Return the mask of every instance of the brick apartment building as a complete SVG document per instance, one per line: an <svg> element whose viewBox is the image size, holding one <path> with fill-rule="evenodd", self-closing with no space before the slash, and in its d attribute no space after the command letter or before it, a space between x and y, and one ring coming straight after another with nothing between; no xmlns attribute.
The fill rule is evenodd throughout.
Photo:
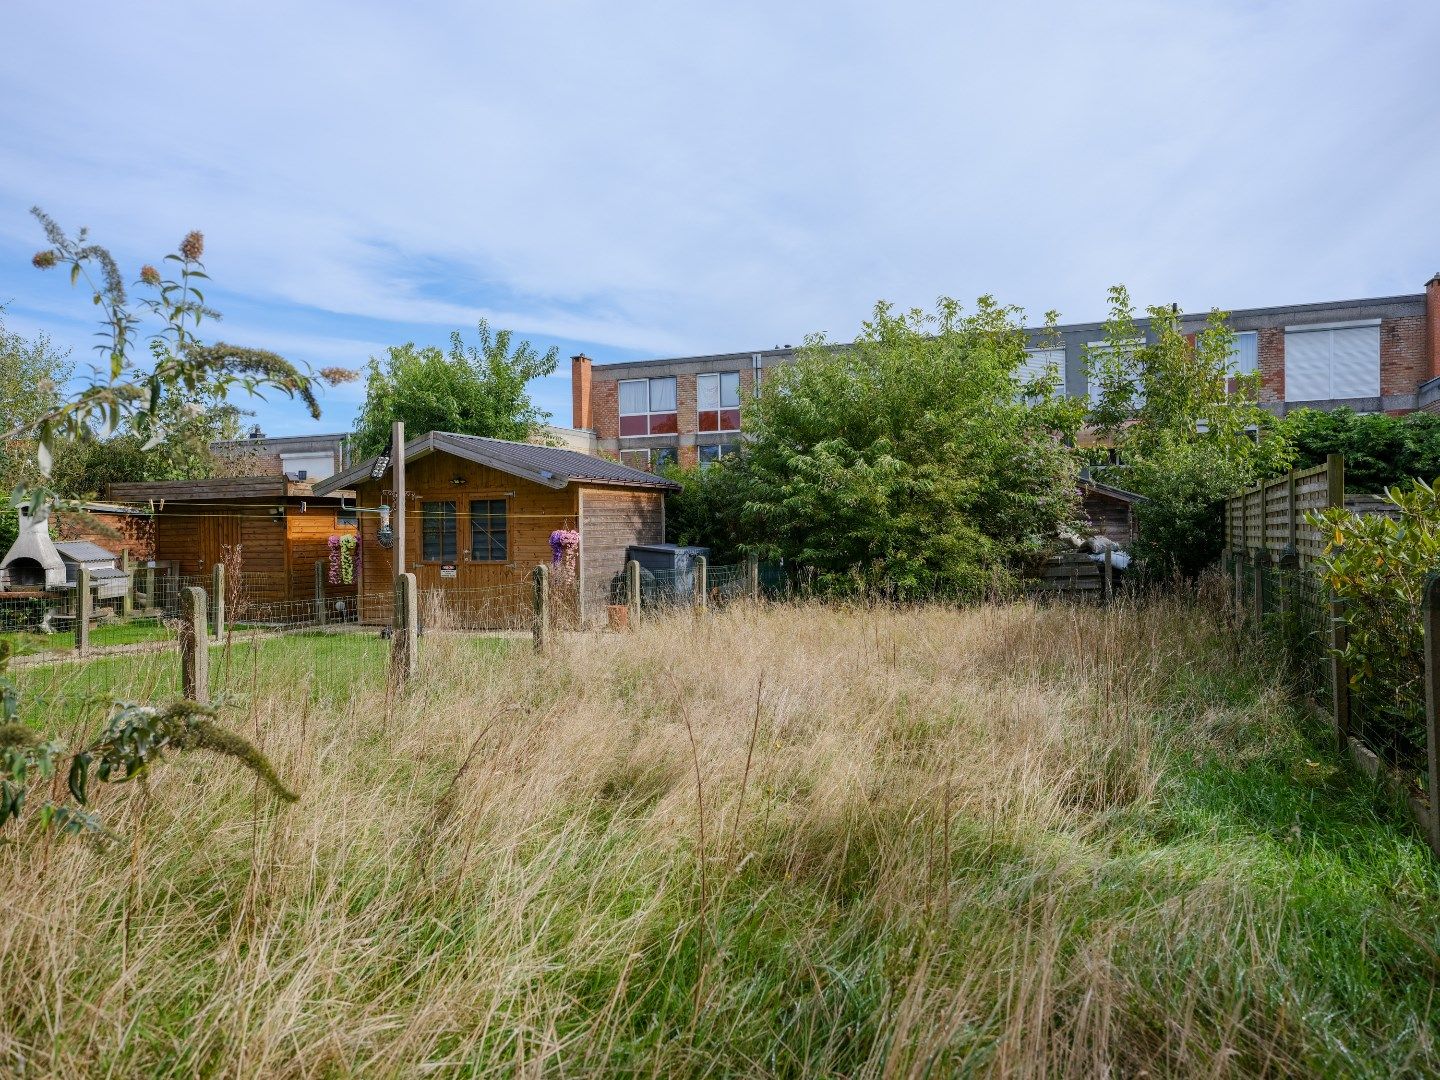
<svg viewBox="0 0 1440 1080"><path fill-rule="evenodd" d="M1440 412L1440 277L1437 273L1418 294L1232 311L1229 322L1237 334L1234 362L1237 372L1260 372L1263 402L1279 415L1300 407L1398 413L1420 410ZM652 469L667 458L689 465L711 461L735 451L741 438L739 405L769 369L793 359L796 350L788 347L762 351L596 365L584 354L572 358L573 428L595 432L596 450L633 466ZM1065 393L1084 398L1093 392L1085 372L1085 349L1103 344L1103 323L1061 325L1059 348L1042 348L1040 329L1031 330L1030 362L1038 372L1054 363L1063 372ZM1196 314L1182 317L1185 333L1201 331L1208 315ZM1148 334L1146 320L1137 325Z"/></svg>

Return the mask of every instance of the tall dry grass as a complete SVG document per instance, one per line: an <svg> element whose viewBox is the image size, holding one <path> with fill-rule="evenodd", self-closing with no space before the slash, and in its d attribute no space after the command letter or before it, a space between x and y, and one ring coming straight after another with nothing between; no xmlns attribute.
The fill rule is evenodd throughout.
<svg viewBox="0 0 1440 1080"><path fill-rule="evenodd" d="M1425 1072L1440 1066L1430 997L1436 975L1436 876L1425 850L1309 742L1281 678L1244 652L1204 596L1183 595L1141 606L884 610L800 605L651 620L629 635L570 636L545 658L448 634L424 639L421 677L403 699L388 695L373 655L338 676L333 657L306 669L300 642L233 667L234 686L249 697L232 721L260 741L304 801L282 809L228 764L186 758L100 806L129 843L105 854L77 843L27 842L0 852L1 1071L22 1075L848 1075L1224 1075Z"/></svg>

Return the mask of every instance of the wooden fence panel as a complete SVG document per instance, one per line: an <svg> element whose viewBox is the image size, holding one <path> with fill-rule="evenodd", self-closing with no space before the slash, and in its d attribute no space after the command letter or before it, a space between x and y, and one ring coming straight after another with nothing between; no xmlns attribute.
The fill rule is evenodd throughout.
<svg viewBox="0 0 1440 1080"><path fill-rule="evenodd" d="M1332 454L1324 465L1291 473L1237 493L1227 500L1225 515L1225 538L1230 551L1251 553L1263 548L1278 560L1292 544L1303 564L1308 564L1322 553L1326 539L1304 520L1309 513L1345 504L1343 458Z"/></svg>

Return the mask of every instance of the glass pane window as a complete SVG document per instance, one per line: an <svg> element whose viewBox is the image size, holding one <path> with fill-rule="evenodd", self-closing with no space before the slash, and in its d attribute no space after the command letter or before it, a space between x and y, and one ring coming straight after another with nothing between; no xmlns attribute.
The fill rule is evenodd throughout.
<svg viewBox="0 0 1440 1080"><path fill-rule="evenodd" d="M620 457L621 463L630 467L645 470L649 470L651 454L647 448L638 450L620 450Z"/></svg>
<svg viewBox="0 0 1440 1080"><path fill-rule="evenodd" d="M702 432L735 431L740 430L739 395L739 372L734 372L697 375L697 430Z"/></svg>
<svg viewBox="0 0 1440 1080"><path fill-rule="evenodd" d="M422 502L422 559L428 562L453 562L456 558L456 511L457 505L455 501Z"/></svg>
<svg viewBox="0 0 1440 1080"><path fill-rule="evenodd" d="M619 434L624 437L677 433L676 408L676 379L672 377L621 381L618 385L619 420Z"/></svg>
<svg viewBox="0 0 1440 1080"><path fill-rule="evenodd" d="M673 447L661 447L654 450L652 456L653 468L657 471L665 465L674 465L678 459L677 449Z"/></svg>
<svg viewBox="0 0 1440 1080"><path fill-rule="evenodd" d="M702 469L725 458L733 456L736 452L735 445L715 444L713 445L702 445L697 448L699 465Z"/></svg>
<svg viewBox="0 0 1440 1080"><path fill-rule="evenodd" d="M470 560L478 562L506 562L508 557L508 518L507 505L504 499L470 501Z"/></svg>

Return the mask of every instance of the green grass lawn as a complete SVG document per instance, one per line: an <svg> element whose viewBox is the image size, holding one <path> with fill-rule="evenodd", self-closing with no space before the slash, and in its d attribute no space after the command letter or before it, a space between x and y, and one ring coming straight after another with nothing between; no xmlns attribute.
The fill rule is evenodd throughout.
<svg viewBox="0 0 1440 1080"><path fill-rule="evenodd" d="M1332 736L1218 610L1187 594L1141 606L854 609L810 605L740 606L709 618L648 619L632 634L566 638L541 657L524 640L444 636L422 641L420 675L404 694L386 693L387 643L373 635L296 635L214 650L213 686L233 703L226 722L261 745L301 802L275 804L235 762L200 753L174 757L146 790L108 785L95 808L127 841L108 851L31 839L0 849L0 890L14 914L0 929L0 1051L36 1075L630 1075L709 1076L1189 1075L1422 1076L1440 1074L1440 868L1404 812L1337 754ZM27 719L68 737L98 691L141 698L174 691L174 655L128 655L20 671Z"/></svg>
<svg viewBox="0 0 1440 1080"><path fill-rule="evenodd" d="M156 641L173 640L175 633L156 620L135 620L127 622L103 623L91 627L90 644L93 648ZM75 635L73 629L51 634L20 632L0 633L0 640L11 642L17 655L39 652L62 652L75 650Z"/></svg>

